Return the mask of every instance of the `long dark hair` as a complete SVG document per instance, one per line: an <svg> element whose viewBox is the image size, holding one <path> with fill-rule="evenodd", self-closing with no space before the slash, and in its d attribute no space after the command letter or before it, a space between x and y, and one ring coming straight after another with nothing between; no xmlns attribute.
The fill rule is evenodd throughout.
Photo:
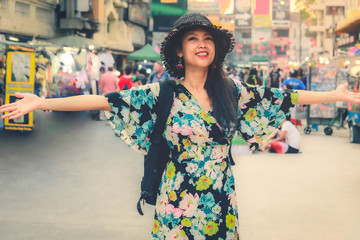
<svg viewBox="0 0 360 240"><path fill-rule="evenodd" d="M212 68L213 64L209 66L207 78L205 85L205 89L209 96L212 101L213 107L213 115L220 125L225 131L229 131L235 126L237 117L237 104L235 94L237 94L237 90L233 80L229 79L225 74L223 70L222 66L217 66L216 68Z"/></svg>
<svg viewBox="0 0 360 240"><path fill-rule="evenodd" d="M212 101L213 109L213 115L220 125L227 133L236 125L237 113L237 103L235 95L237 91L236 87L233 81L225 75L222 64L223 64L224 59L219 59L220 53L222 49L216 47L220 45L217 42L222 40L213 36L215 47L215 56L212 64L210 64L208 71L206 82L204 87L209 97ZM182 46L183 37L186 31L184 31L178 38L176 43L177 49L174 49L176 57L177 50L181 50ZM200 27L195 27L192 29L199 28ZM181 69L184 71L186 69Z"/></svg>

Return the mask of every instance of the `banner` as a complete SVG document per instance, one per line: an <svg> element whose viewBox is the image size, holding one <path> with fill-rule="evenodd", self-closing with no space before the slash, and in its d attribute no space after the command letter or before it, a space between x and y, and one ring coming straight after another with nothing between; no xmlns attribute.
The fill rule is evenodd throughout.
<svg viewBox="0 0 360 240"><path fill-rule="evenodd" d="M269 28L271 27L270 8L270 0L255 0L255 5L253 17L253 21L252 26L255 28Z"/></svg>
<svg viewBox="0 0 360 240"><path fill-rule="evenodd" d="M211 14L230 15L234 14L234 0L188 0L187 3L189 12L198 12L206 15Z"/></svg>
<svg viewBox="0 0 360 240"><path fill-rule="evenodd" d="M251 4L251 0L238 0L236 1L235 2L234 8L235 28L251 28L252 23Z"/></svg>
<svg viewBox="0 0 360 240"><path fill-rule="evenodd" d="M281 0L273 0L272 11L272 26L275 27L290 27L290 3L289 1Z"/></svg>

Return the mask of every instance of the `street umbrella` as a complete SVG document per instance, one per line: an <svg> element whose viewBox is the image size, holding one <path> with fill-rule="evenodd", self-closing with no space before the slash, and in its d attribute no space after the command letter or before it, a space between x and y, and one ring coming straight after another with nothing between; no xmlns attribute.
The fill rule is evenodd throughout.
<svg viewBox="0 0 360 240"><path fill-rule="evenodd" d="M349 49L347 53L353 54L358 50L360 50L356 47L353 47Z"/></svg>
<svg viewBox="0 0 360 240"><path fill-rule="evenodd" d="M131 60L135 60L140 61L145 60L152 61L156 61L161 60L161 58L160 53L156 52L153 47L149 44L146 44L144 47L128 55L128 58Z"/></svg>
<svg viewBox="0 0 360 240"><path fill-rule="evenodd" d="M64 37L56 38L48 40L48 41L56 44L62 46L75 47L82 48L86 48L90 46L92 46L95 48L101 47L100 45L93 40L91 39L75 35L70 35Z"/></svg>

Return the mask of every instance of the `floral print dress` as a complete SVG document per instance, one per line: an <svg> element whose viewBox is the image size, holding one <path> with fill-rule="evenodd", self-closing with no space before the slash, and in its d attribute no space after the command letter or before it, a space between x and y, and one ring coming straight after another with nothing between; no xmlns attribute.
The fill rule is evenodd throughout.
<svg viewBox="0 0 360 240"><path fill-rule="evenodd" d="M174 102L167 121L167 125L164 135L171 149L171 156L164 172L155 210L155 217L152 232L152 239L192 239L197 240L220 239L238 239L238 216L233 172L229 163L229 151L231 139L233 134L224 132L213 116L211 111L205 111L187 89L178 80L174 89ZM249 143L252 149L256 149L275 134L296 102L298 93L249 85L234 80L237 87L239 96L238 107L238 130ZM159 84L155 83L124 91L105 95L113 111L106 113L116 134L122 138L132 148L145 154L150 146L149 135L153 130L156 119L154 110L159 94Z"/></svg>

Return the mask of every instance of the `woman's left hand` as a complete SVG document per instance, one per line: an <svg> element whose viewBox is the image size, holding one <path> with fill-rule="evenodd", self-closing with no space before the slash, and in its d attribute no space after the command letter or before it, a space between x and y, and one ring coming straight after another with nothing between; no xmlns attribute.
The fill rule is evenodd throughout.
<svg viewBox="0 0 360 240"><path fill-rule="evenodd" d="M336 101L344 101L352 103L360 103L360 93L351 92L347 89L349 85L348 86L348 83L340 85L339 85L335 91L335 97Z"/></svg>

